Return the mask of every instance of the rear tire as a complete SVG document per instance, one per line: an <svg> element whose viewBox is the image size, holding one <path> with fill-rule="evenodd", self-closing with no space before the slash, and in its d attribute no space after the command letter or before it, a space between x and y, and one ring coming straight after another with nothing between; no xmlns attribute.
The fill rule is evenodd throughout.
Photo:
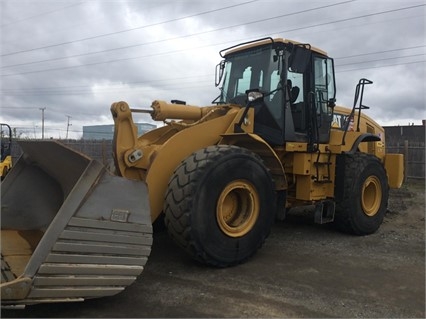
<svg viewBox="0 0 426 319"><path fill-rule="evenodd" d="M363 153L345 154L344 190L343 198L336 203L335 225L342 231L358 235L365 235L374 233L379 228L383 221L387 208L389 192L386 172L382 164L378 158L372 155Z"/></svg>
<svg viewBox="0 0 426 319"><path fill-rule="evenodd" d="M171 179L166 197L164 210L165 214L165 223L169 233L176 243L197 260L203 263L219 267L224 267L233 265L243 262L253 255L262 245L269 232L275 216L276 202L273 182L270 173L257 155L245 149L234 146L224 145L218 145L205 148L194 153L181 163Z"/></svg>

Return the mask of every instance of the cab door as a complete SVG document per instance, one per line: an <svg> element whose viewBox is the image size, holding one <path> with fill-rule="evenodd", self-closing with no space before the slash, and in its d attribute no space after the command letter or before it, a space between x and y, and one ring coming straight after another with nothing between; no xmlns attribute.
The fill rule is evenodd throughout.
<svg viewBox="0 0 426 319"><path fill-rule="evenodd" d="M310 150L315 150L318 143L328 143L330 134L330 129L335 98L335 88L333 60L323 55L321 55L311 50L309 45L301 45L294 48L289 60L289 68L287 74L287 84L289 95L287 99L286 109L292 111L286 116L292 121L286 121L285 136L285 141L300 141L307 142Z"/></svg>
<svg viewBox="0 0 426 319"><path fill-rule="evenodd" d="M313 143L329 143L331 123L334 115L332 115L335 101L335 91L334 68L333 59L326 57L317 55L313 55L312 68L312 87L310 91L310 103L311 107L310 114L311 128L312 126Z"/></svg>

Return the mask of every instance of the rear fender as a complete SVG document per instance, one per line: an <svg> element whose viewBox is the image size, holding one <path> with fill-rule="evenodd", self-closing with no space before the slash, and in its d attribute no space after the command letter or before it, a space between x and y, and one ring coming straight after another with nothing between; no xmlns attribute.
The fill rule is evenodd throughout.
<svg viewBox="0 0 426 319"><path fill-rule="evenodd" d="M364 133L360 135L359 135L356 139L352 145L351 149L347 152L345 153L353 154L359 151L359 147L361 143L370 142L377 142L381 141L381 138L377 135L370 133Z"/></svg>
<svg viewBox="0 0 426 319"><path fill-rule="evenodd" d="M404 180L404 155L402 154L386 154L384 163L386 171L388 177L389 187L392 188L399 188L401 187Z"/></svg>

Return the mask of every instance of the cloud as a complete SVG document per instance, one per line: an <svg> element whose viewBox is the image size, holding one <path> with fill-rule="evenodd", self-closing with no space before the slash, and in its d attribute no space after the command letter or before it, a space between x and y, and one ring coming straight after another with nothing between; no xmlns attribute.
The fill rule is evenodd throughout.
<svg viewBox="0 0 426 319"><path fill-rule="evenodd" d="M395 123L400 119L403 126L410 121L420 125L420 120L425 118L425 32L424 3L420 1L320 1L271 0L205 1L83 1L20 1L4 0L1 4L1 99L0 120L31 134L40 136L41 118L40 108L45 107L45 127L53 137L64 137L66 130L70 129L70 136L77 138L82 136L82 125L105 124L113 123L108 109L113 101L125 100L135 107L147 108L154 99L180 99L196 105L208 105L218 94L218 89L214 87L214 67L220 60L218 51L231 45L269 35L288 38L318 46L335 57L338 103L351 106L355 84L361 76L373 80L374 84L366 89L366 101L372 106L368 112L382 124ZM145 114L138 121L152 121ZM67 128L68 115L73 126Z"/></svg>

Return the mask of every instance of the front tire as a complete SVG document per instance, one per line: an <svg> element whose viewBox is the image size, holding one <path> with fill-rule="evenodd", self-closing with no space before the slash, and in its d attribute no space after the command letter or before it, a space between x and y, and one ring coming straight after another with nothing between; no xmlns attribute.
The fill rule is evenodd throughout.
<svg viewBox="0 0 426 319"><path fill-rule="evenodd" d="M245 261L259 249L268 235L275 216L276 202L273 182L270 173L257 155L245 149L234 146L224 145L206 147L194 153L181 163L171 179L165 201L165 223L171 237L194 258L200 262L219 267L231 266Z"/></svg>
<svg viewBox="0 0 426 319"><path fill-rule="evenodd" d="M7 174L9 172L8 167L5 166L3 169L1 177L1 181L3 181Z"/></svg>
<svg viewBox="0 0 426 319"><path fill-rule="evenodd" d="M342 231L358 235L366 235L374 233L379 228L383 221L387 208L388 198L389 194L388 187L388 182L386 172L382 164L378 158L372 155L363 153L345 154L344 180L344 184L343 198L336 203L335 225Z"/></svg>

